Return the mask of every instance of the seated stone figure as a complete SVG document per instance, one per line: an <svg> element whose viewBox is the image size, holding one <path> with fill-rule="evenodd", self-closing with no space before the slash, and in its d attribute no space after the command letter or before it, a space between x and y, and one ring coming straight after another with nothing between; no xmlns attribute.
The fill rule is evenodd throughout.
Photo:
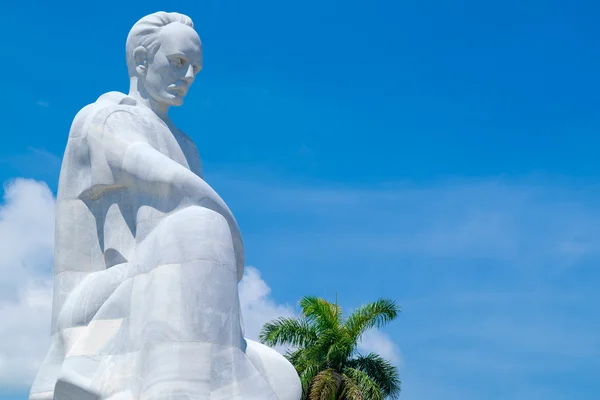
<svg viewBox="0 0 600 400"><path fill-rule="evenodd" d="M256 342L244 339L237 285L243 275L244 251L238 225L226 204L202 178L200 159L193 141L178 129L168 117L169 106L180 106L202 64L201 42L189 17L175 13L158 12L143 18L134 25L127 39L126 50L130 82L130 94L110 92L82 109L75 118L70 131L61 170L57 199L55 242L55 280L50 348L31 389L30 400L98 399L299 400L301 393L300 381L293 366L277 352Z"/></svg>

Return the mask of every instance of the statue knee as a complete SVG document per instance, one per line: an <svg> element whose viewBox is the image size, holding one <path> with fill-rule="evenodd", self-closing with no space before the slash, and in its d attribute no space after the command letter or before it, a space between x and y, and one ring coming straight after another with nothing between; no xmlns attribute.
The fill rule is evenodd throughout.
<svg viewBox="0 0 600 400"><path fill-rule="evenodd" d="M213 261L219 263L225 263L229 265L235 265L235 258L232 237L227 221L223 216L209 209L197 206L190 206L171 215L161 224L160 234L158 238L160 249L159 255L161 264L182 263L197 260Z"/></svg>

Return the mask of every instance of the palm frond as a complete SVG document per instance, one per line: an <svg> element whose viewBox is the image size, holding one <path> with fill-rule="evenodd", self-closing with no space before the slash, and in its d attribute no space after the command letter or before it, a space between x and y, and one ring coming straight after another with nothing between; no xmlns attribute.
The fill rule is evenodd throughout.
<svg viewBox="0 0 600 400"><path fill-rule="evenodd" d="M312 369L317 369L315 375L318 371L326 368L325 364L322 357L316 357L312 348L302 348L296 350L292 352L288 351L286 357L295 368L299 375Z"/></svg>
<svg viewBox="0 0 600 400"><path fill-rule="evenodd" d="M308 359L307 359L305 350L302 348L294 350L288 350L285 355L286 359L294 366L296 370L299 374L307 367L308 363Z"/></svg>
<svg viewBox="0 0 600 400"><path fill-rule="evenodd" d="M302 388L302 400L308 399L311 391L311 387L315 378L319 372L323 370L322 366L316 363L312 363L307 365L305 369L299 374L300 379Z"/></svg>
<svg viewBox="0 0 600 400"><path fill-rule="evenodd" d="M342 374L342 389L340 395L340 399L347 400L364 400L363 392L361 388L355 381L345 374Z"/></svg>
<svg viewBox="0 0 600 400"><path fill-rule="evenodd" d="M392 320L396 318L400 311L400 307L393 301L388 299L379 299L377 301L364 305L353 312L343 324L353 338L358 341L364 332L375 327L380 328Z"/></svg>
<svg viewBox="0 0 600 400"><path fill-rule="evenodd" d="M325 300L324 299L312 296L307 296L301 299L300 304L303 314L309 322L314 322L316 326L314 327L319 331L325 329L334 329L339 327L342 316L341 308L340 307Z"/></svg>
<svg viewBox="0 0 600 400"><path fill-rule="evenodd" d="M379 355L373 353L362 355L357 353L357 348L362 336L367 330L381 327L396 317L401 309L391 300L381 299L356 309L348 318L344 318L340 307L321 298L308 296L301 299L302 315L298 318L280 318L264 325L259 336L261 342L269 346L288 345L292 347L285 355L295 368L302 384L302 400L370 400L397 399L400 393L400 383L397 368Z"/></svg>
<svg viewBox="0 0 600 400"><path fill-rule="evenodd" d="M366 355L360 355L352 360L348 361L348 366L366 373L379 387L387 398L393 399L397 399L401 390L401 383L397 368L388 361L373 352Z"/></svg>
<svg viewBox="0 0 600 400"><path fill-rule="evenodd" d="M259 335L259 340L268 346L272 346L288 344L297 347L303 347L311 344L318 339L317 333L312 325L305 318L282 318L266 323L263 327Z"/></svg>
<svg viewBox="0 0 600 400"><path fill-rule="evenodd" d="M326 350L326 356L325 358L328 364L336 368L343 369L347 362L353 354L355 347L354 342L350 340L346 335L340 335L338 334L333 342L329 343Z"/></svg>
<svg viewBox="0 0 600 400"><path fill-rule="evenodd" d="M310 386L309 400L335 400L342 380L341 375L336 371L332 369L326 369L319 372L314 378L311 387Z"/></svg>
<svg viewBox="0 0 600 400"><path fill-rule="evenodd" d="M384 395L382 391L376 383L364 372L357 369L351 368L349 367L344 369L343 375L355 382L357 386L361 389L364 399L373 400L384 400Z"/></svg>

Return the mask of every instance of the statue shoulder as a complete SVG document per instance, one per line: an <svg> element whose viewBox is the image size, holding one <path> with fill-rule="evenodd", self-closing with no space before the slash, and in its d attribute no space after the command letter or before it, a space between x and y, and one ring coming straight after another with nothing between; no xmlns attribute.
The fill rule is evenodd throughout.
<svg viewBox="0 0 600 400"><path fill-rule="evenodd" d="M69 139L74 139L88 136L94 132L103 131L110 116L115 114L120 115L119 122L128 121L133 122L144 118L143 111L137 104L136 100L120 92L109 92L99 97L96 101L83 107L77 114L74 119L71 128Z"/></svg>

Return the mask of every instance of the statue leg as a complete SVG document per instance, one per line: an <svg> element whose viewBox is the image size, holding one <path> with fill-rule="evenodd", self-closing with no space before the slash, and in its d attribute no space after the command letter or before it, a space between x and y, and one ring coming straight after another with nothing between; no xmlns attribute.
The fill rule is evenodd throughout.
<svg viewBox="0 0 600 400"><path fill-rule="evenodd" d="M64 359L64 352L62 340L60 333L56 333L52 335L49 350L36 376L30 391L29 400L52 400L54 397L54 389L56 382L61 370L61 366Z"/></svg>
<svg viewBox="0 0 600 400"><path fill-rule="evenodd" d="M99 394L84 388L83 386L72 383L71 380L59 379L56 384L54 392L54 400L100 400L101 398Z"/></svg>
<svg viewBox="0 0 600 400"><path fill-rule="evenodd" d="M241 331L236 262L231 233L226 220L219 214L203 207L188 207L168 217L157 226L150 241L139 246L139 257L134 261L140 265L153 265L152 271L135 278L132 300L132 320L138 324L131 332L139 332L141 343L148 343L143 352L142 400L177 399L278 400L270 386L244 352L245 346Z"/></svg>
<svg viewBox="0 0 600 400"><path fill-rule="evenodd" d="M63 382L58 388L66 399L75 386L88 392L82 396L98 395L105 400L129 391L136 400L189 400L278 400L269 382L248 357L241 331L236 265L231 235L227 222L221 215L201 207L188 207L165 218L157 224L150 234L137 244L135 255L129 263L116 266L96 274L87 281L90 287L103 288L97 293L105 293L119 275L120 284L100 306L84 329L88 332L80 336L63 365ZM78 292L89 295L90 291L82 287ZM73 376L67 374L68 369L78 373ZM86 304L97 303L88 297ZM81 382L76 378L80 373L84 375ZM106 286L102 284L103 279L111 283ZM85 317L89 317L90 310L86 308ZM73 298L72 304L81 304Z"/></svg>
<svg viewBox="0 0 600 400"><path fill-rule="evenodd" d="M302 393L302 386L298 375L292 364L281 354L269 347L257 342L246 339L247 345L246 354L252 362L259 370L262 376L264 376L271 386L276 394L279 400L300 400Z"/></svg>

